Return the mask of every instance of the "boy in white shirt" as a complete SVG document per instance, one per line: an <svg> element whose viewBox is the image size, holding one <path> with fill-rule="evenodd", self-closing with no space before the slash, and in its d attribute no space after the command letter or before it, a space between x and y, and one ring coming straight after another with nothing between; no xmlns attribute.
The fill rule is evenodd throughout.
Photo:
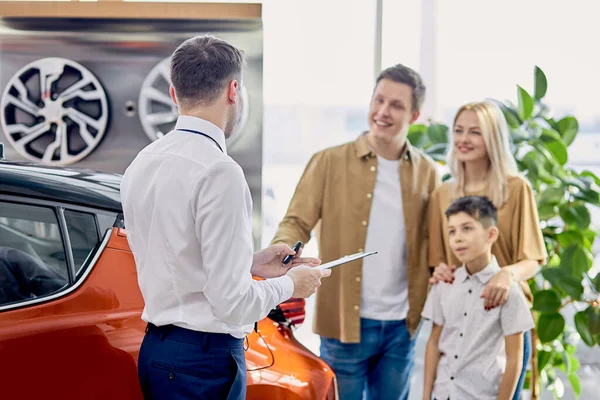
<svg viewBox="0 0 600 400"><path fill-rule="evenodd" d="M487 282L501 269L490 250L498 236L496 207L485 197L475 196L466 196L455 201L446 211L451 249L465 267L457 269L454 282L450 284L441 282L434 286L429 293L422 316L433 321L432 331L426 347L424 391L424 400L511 400L521 371L523 352L523 332L534 328L534 323L523 293L517 284L513 283L507 300L502 306L489 310L484 309L484 301L481 294Z"/></svg>

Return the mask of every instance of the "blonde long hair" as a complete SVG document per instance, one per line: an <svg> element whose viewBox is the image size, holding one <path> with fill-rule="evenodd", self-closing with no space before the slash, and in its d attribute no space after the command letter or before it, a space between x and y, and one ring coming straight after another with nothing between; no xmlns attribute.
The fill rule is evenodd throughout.
<svg viewBox="0 0 600 400"><path fill-rule="evenodd" d="M501 207L508 199L509 194L508 185L508 178L519 174L516 162L510 150L508 125L502 112L496 104L488 101L466 103L457 111L452 128L454 130L458 118L462 112L470 110L477 115L489 160L489 171L487 195L497 208ZM450 150L448 154L448 165L454 178L454 191L455 197L460 197L465 195L466 176L464 162L460 162L456 156L453 139L450 140Z"/></svg>

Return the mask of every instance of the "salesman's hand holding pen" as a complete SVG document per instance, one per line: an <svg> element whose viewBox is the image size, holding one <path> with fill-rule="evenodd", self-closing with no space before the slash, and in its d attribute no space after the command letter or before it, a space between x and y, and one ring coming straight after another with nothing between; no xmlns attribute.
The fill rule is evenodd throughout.
<svg viewBox="0 0 600 400"><path fill-rule="evenodd" d="M303 298L308 297L314 293L320 284L320 279L331 274L330 270L321 270L313 268L321 264L319 259L311 257L301 257L302 248L296 244L297 252L286 244L274 244L254 254L251 272L254 275L265 278L275 278L287 274L294 282L294 292L292 297L297 298ZM292 259L285 265L284 260L292 255Z"/></svg>

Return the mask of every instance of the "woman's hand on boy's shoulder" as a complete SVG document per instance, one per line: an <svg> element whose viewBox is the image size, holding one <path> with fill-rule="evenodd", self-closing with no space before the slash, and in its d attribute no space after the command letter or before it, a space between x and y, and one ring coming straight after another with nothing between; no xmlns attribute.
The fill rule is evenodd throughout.
<svg viewBox="0 0 600 400"><path fill-rule="evenodd" d="M514 279L513 275L506 269L502 269L491 278L486 285L480 297L485 299L484 308L488 310L501 306L507 301L511 286Z"/></svg>
<svg viewBox="0 0 600 400"><path fill-rule="evenodd" d="M445 263L441 263L435 267L432 276L429 281L432 284L436 284L440 282L444 282L452 284L454 280L454 272L456 269L455 265L450 267Z"/></svg>

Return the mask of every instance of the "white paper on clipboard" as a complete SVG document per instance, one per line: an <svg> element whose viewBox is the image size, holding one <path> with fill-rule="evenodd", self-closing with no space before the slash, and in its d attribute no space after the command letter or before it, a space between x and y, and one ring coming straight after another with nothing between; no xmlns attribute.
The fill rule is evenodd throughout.
<svg viewBox="0 0 600 400"><path fill-rule="evenodd" d="M332 268L337 266L369 256L377 254L377 250L372 252L362 252L344 256L336 260L320 265L316 268L325 269Z"/></svg>

